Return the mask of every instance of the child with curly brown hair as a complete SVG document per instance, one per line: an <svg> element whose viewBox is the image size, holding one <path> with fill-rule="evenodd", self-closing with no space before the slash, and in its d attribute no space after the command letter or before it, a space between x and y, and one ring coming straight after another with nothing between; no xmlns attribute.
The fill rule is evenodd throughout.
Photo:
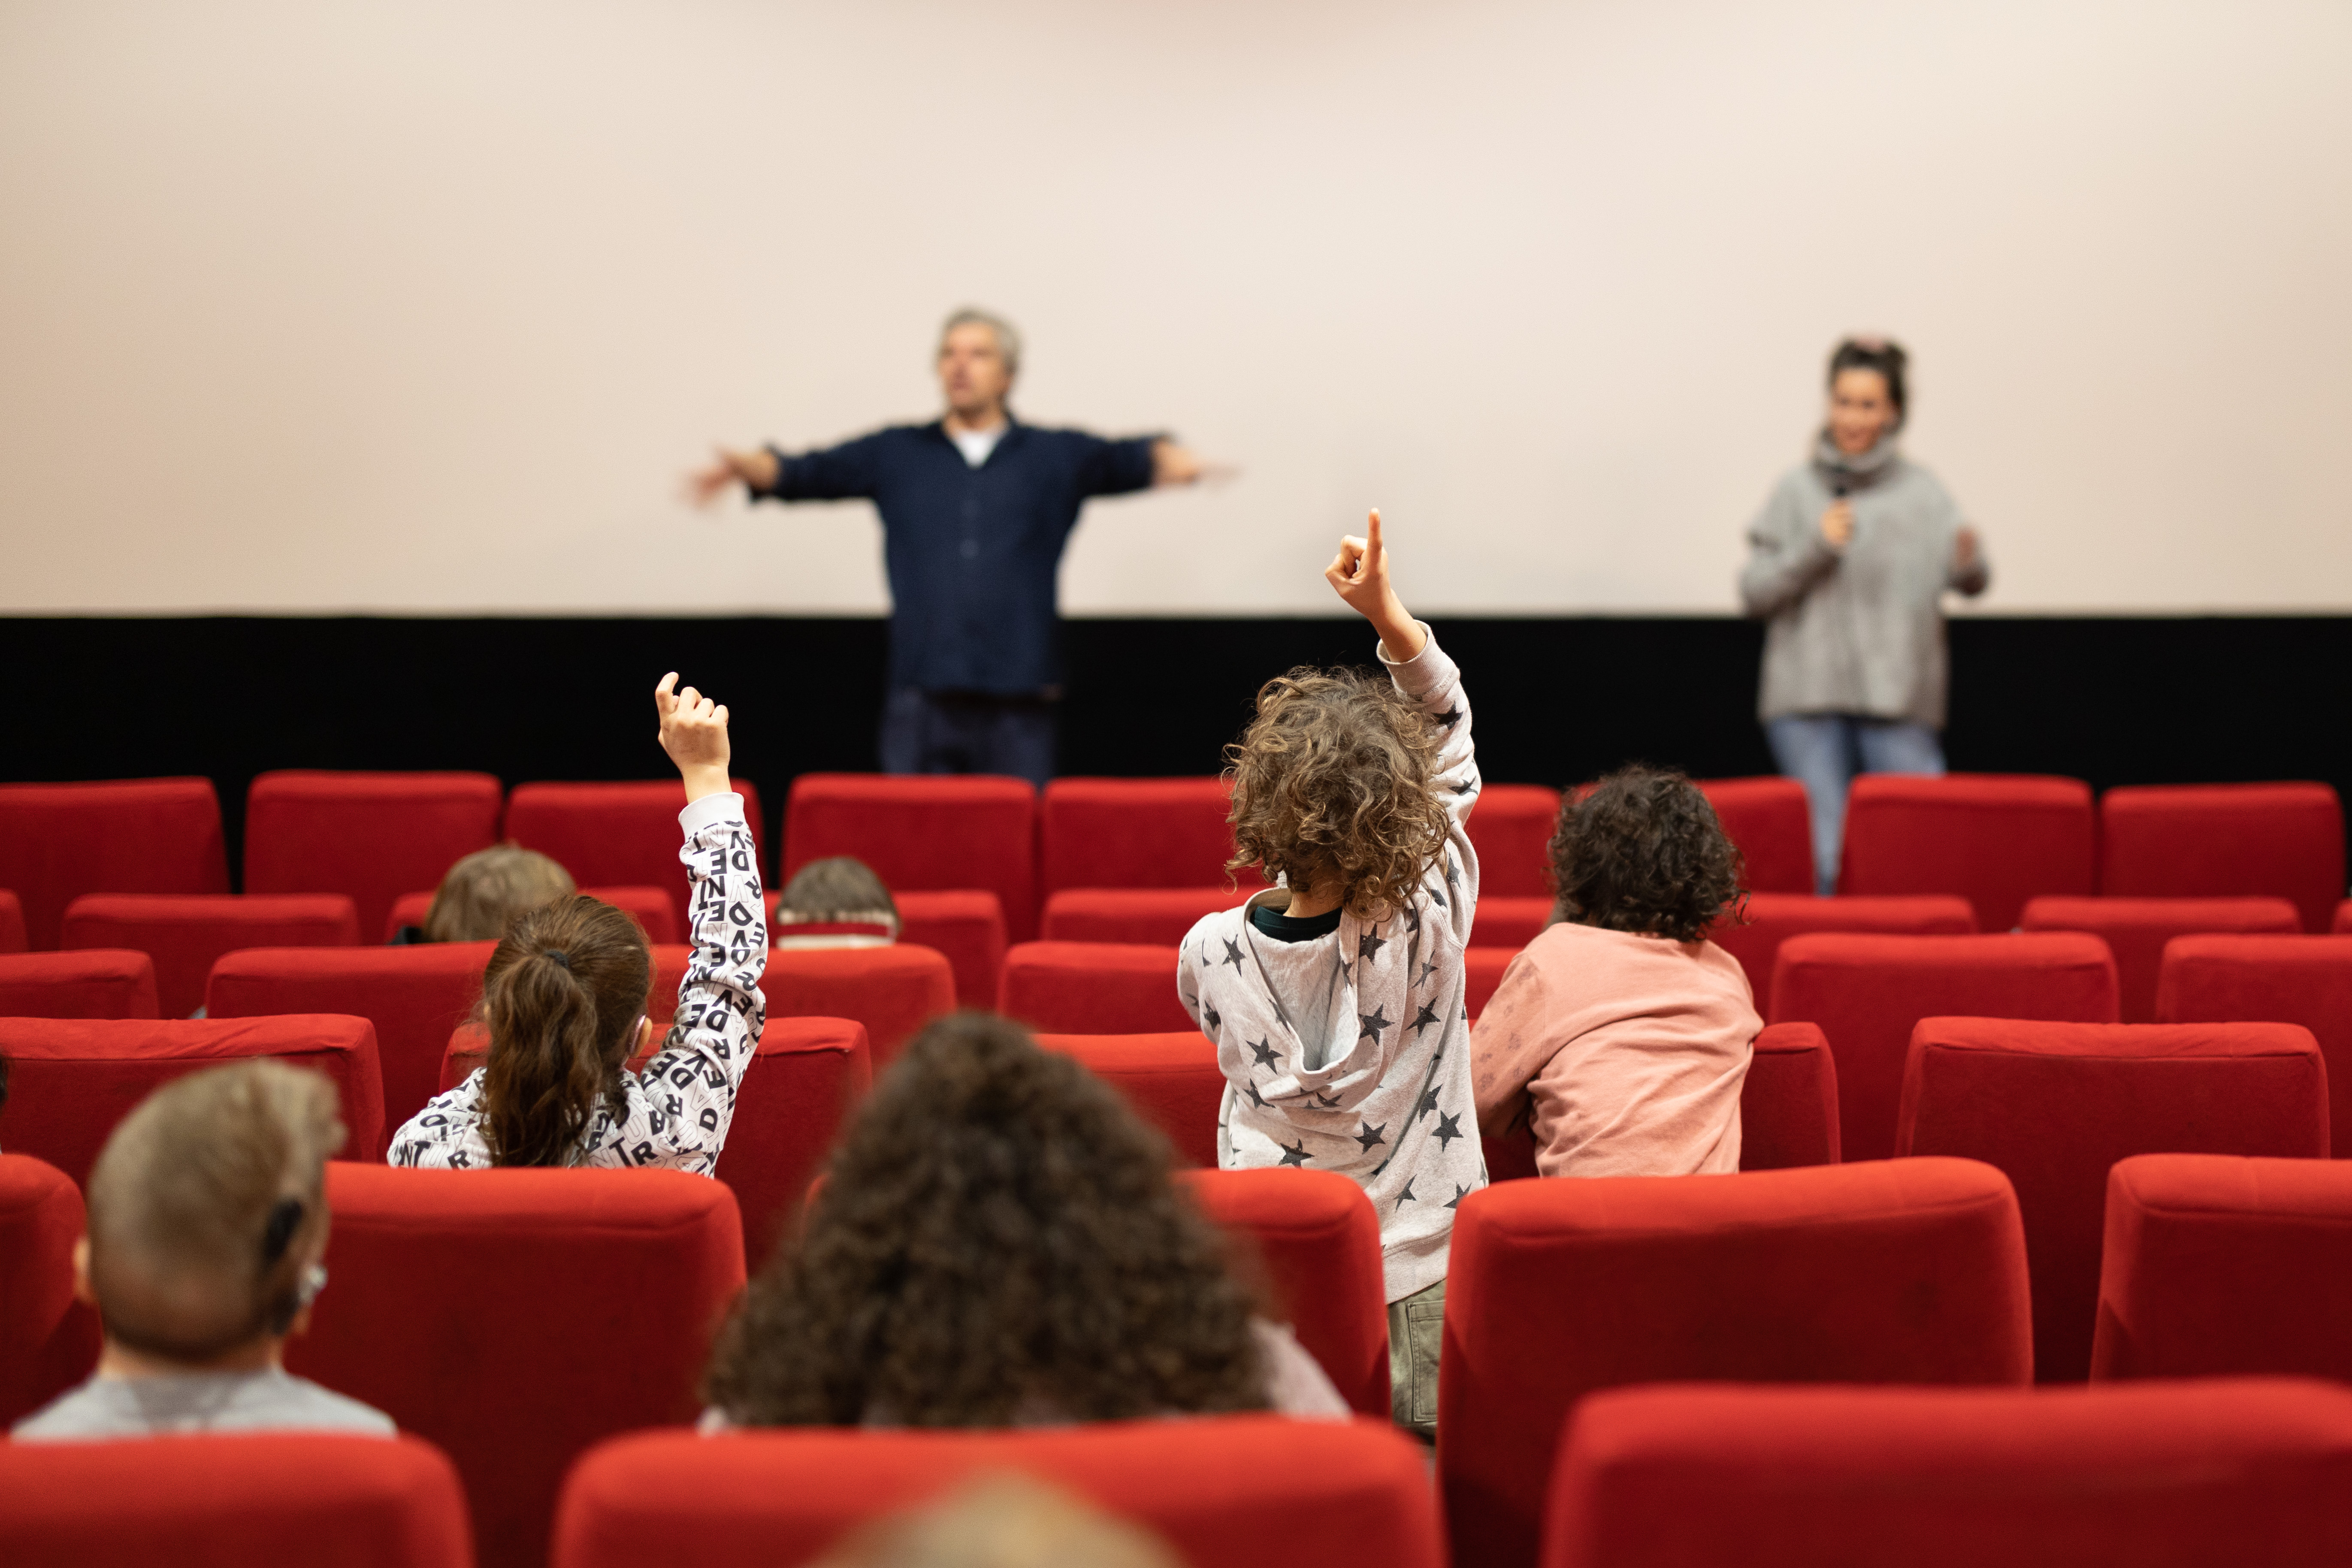
<svg viewBox="0 0 2352 1568"><path fill-rule="evenodd" d="M1473 1035L1471 1062L1481 1131L1497 1137L1531 1130L1544 1176L1668 1175L1737 1172L1741 1146L1740 1100L1754 1037L1761 1027L1743 969L1706 934L1740 900L1741 859L1703 794L1682 773L1632 766L1603 778L1586 797L1564 802L1550 849L1559 901L1556 921L1513 960Z"/></svg>
<svg viewBox="0 0 2352 1568"><path fill-rule="evenodd" d="M1294 670L1261 689L1254 721L1230 753L1235 868L1255 865L1277 884L1240 907L1204 917L1185 937L1179 965L1179 995L1217 1049L1227 1084L1219 1120L1219 1163L1225 1169L1288 1166L1340 1172L1363 1185L1381 1224L1390 1321L1393 1411L1398 1423L1424 1436L1434 1434L1436 1368L1448 1249L1456 1205L1486 1182L1468 1074L1464 959L1477 897L1477 863L1465 826L1479 789L1469 708L1456 667L1393 593L1377 511L1364 538L1345 537L1326 580L1377 632L1386 680L1352 671Z"/></svg>

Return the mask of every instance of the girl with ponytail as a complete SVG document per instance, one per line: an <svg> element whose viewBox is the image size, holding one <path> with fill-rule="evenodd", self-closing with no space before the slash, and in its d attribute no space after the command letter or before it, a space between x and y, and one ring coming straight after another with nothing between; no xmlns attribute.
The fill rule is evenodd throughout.
<svg viewBox="0 0 2352 1568"><path fill-rule="evenodd" d="M741 798L729 784L728 710L689 688L675 692L675 671L656 686L661 745L680 769L686 794L681 856L692 882L690 918L695 949L662 1050L637 1074L626 1064L650 1044L651 956L642 930L623 911L587 896L572 895L519 916L505 931L488 965L478 1016L490 1036L486 1065L404 1124L393 1138L387 1162L409 1167L653 1165L711 1175L728 1131L738 1089L765 1022L761 981L769 947L756 856Z"/></svg>

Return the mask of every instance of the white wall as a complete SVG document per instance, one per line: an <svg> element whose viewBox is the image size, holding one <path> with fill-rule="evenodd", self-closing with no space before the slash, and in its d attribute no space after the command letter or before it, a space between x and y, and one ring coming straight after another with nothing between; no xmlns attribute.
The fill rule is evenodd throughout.
<svg viewBox="0 0 2352 1568"><path fill-rule="evenodd" d="M1117 431L1166 426L1245 473L1220 490L1096 503L1066 562L1075 612L1323 611L1328 541L1371 502L1386 507L1414 603L1445 611L1726 611L1745 521L1809 434L1826 347L1848 328L1892 331L1915 351L1913 445L1987 532L1998 574L1988 610L2352 609L2352 14L2340 1L1947 0L1416 5L1395 0L781 4L404 0L379 5L0 0L0 610L867 610L885 602L868 509L692 512L675 486L712 439L814 443L933 410L927 363L937 318L966 300L1007 310L1031 336L1024 415Z"/></svg>

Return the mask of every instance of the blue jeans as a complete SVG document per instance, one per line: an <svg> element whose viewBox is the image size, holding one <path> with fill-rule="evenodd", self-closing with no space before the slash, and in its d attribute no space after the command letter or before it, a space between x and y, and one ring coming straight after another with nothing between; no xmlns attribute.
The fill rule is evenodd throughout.
<svg viewBox="0 0 2352 1568"><path fill-rule="evenodd" d="M888 693L880 725L879 752L884 773L903 774L992 773L1025 778L1042 789L1054 773L1056 745L1055 703L1047 698L930 691L907 687Z"/></svg>
<svg viewBox="0 0 2352 1568"><path fill-rule="evenodd" d="M1941 775L1947 771L1937 732L1924 725L1844 713L1787 715L1768 721L1768 741L1782 773L1800 780L1807 790L1819 893L1827 897L1834 891L1840 863L1843 819L1851 782L1862 772Z"/></svg>

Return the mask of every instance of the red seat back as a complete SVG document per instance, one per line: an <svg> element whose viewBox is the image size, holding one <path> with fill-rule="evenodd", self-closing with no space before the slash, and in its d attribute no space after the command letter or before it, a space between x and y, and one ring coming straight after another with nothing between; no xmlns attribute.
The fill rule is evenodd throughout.
<svg viewBox="0 0 2352 1568"><path fill-rule="evenodd" d="M354 900L360 931L373 934L383 926L394 900L411 889L435 887L457 859L496 843L502 794L499 779L480 773L377 773L288 770L256 776L248 789L244 839L244 890L249 894L341 893Z"/></svg>
<svg viewBox="0 0 2352 1568"><path fill-rule="evenodd" d="M2095 891L2095 816L2090 787L2078 780L2041 775L1955 774L1940 777L1869 773L1855 779L1849 797L1838 891L1848 894L1956 893L1969 898L1983 931L2010 931L2028 898L2042 895L2088 895Z"/></svg>
<svg viewBox="0 0 2352 1568"><path fill-rule="evenodd" d="M0 1444L0 1559L17 1568L138 1568L155 1563L336 1564L341 1568L464 1568L474 1561L465 1497L448 1459L429 1444L409 1436L392 1438L310 1433L164 1437L141 1441Z"/></svg>
<svg viewBox="0 0 2352 1568"><path fill-rule="evenodd" d="M2309 1374L2352 1383L2352 1162L2165 1153L2135 1155L2114 1164L2107 1184L2091 1378L2203 1377L2261 1373Z"/></svg>
<svg viewBox="0 0 2352 1568"><path fill-rule="evenodd" d="M1518 955L1518 949L1475 944L1465 950L1465 1005L1474 1023L1499 988L1511 962Z"/></svg>
<svg viewBox="0 0 2352 1568"><path fill-rule="evenodd" d="M903 942L879 947L772 951L761 984L771 1019L806 1016L856 1019L866 1027L876 1072L887 1068L905 1044L925 1023L956 1010L955 978L946 957L928 948Z"/></svg>
<svg viewBox="0 0 2352 1568"><path fill-rule="evenodd" d="M195 1069L253 1058L270 1058L324 1073L335 1086L348 1138L342 1152L347 1159L382 1159L385 1127L374 1033L365 1018L342 1016L297 1015L252 1018L168 1021L0 1018L0 1054L12 1061L9 1098L0 1115L0 1147L42 1158L83 1185L103 1145L120 1121L159 1087Z"/></svg>
<svg viewBox="0 0 2352 1568"><path fill-rule="evenodd" d="M2070 931L2043 933L1917 937L1832 933L1801 934L1785 942L1778 957L1769 1019L1773 1022L1809 1021L1821 1025L1836 1060L1843 1157L1848 1161L1886 1158L1894 1150L1904 1070L1914 1026L1922 1016L1956 1016L2113 1023L2118 1018L2114 963L2097 938Z"/></svg>
<svg viewBox="0 0 2352 1568"><path fill-rule="evenodd" d="M1816 886L1808 798L1801 782L1775 775L1695 781L1710 803L1727 836L1741 851L1745 864L1745 883L1752 891L1810 895Z"/></svg>
<svg viewBox="0 0 2352 1568"><path fill-rule="evenodd" d="M217 796L210 779L184 777L99 783L0 784L0 886L15 890L22 903L29 945L35 952L57 947L64 911L73 900L88 892L226 893L230 891Z"/></svg>
<svg viewBox="0 0 2352 1568"><path fill-rule="evenodd" d="M1027 942L1035 932L1038 905L1035 838L1036 791L1026 780L988 775L924 776L803 773L793 784L786 808L782 885L811 860L850 855L868 864L893 892L983 888L997 894L1012 942Z"/></svg>
<svg viewBox="0 0 2352 1568"><path fill-rule="evenodd" d="M1223 777L1211 776L1184 778L1056 778L1046 784L1039 802L1041 892L1047 897L1063 889L1189 889L1223 883L1234 847L1228 819L1231 801ZM1255 873L1242 872L1240 879L1251 891L1265 885Z"/></svg>
<svg viewBox="0 0 2352 1568"><path fill-rule="evenodd" d="M1769 1025L1756 1037L1741 1096L1741 1171L1752 1171L1839 1163L1841 1157L1838 1081L1834 1060L1822 1030L1809 1022Z"/></svg>
<svg viewBox="0 0 2352 1568"><path fill-rule="evenodd" d="M1923 1160L1725 1175L1512 1182L1472 1195L1461 1205L1452 1243L1441 1369L1438 1470L1456 1563L1519 1568L1535 1562L1547 1480L1564 1417L1580 1396L1602 1387L1668 1380L2025 1384L2032 1371L2025 1247L2015 1200L2000 1172L1970 1161Z"/></svg>
<svg viewBox="0 0 2352 1568"><path fill-rule="evenodd" d="M28 944L22 903L14 890L0 889L0 954L21 952L26 951Z"/></svg>
<svg viewBox="0 0 2352 1568"><path fill-rule="evenodd" d="M681 921L691 918L691 884L679 857L683 842L678 816L687 804L681 783L671 780L615 783L532 783L517 785L507 801L505 835L524 847L542 852L562 864L581 887L659 887L667 890ZM730 782L741 796L761 868L767 867L761 805L755 785L737 777Z"/></svg>
<svg viewBox="0 0 2352 1568"><path fill-rule="evenodd" d="M2224 897L2271 895L2295 904L2305 931L2326 932L2347 884L2343 812L2336 789L2325 783L2286 782L2255 784L2131 786L2110 789L2099 801L2100 891L2126 897Z"/></svg>
<svg viewBox="0 0 2352 1568"><path fill-rule="evenodd" d="M898 940L938 952L948 960L952 973L958 1006L992 1009L1008 944L1003 909L995 894L983 889L894 892L900 921ZM772 940L782 942L793 932L776 922L782 890L772 889L764 895Z"/></svg>
<svg viewBox="0 0 2352 1568"><path fill-rule="evenodd" d="M203 1006L206 984L215 961L226 952L248 947L348 946L358 943L360 928L352 900L341 894L266 896L204 895L90 894L76 900L64 917L61 945L66 949L116 948L145 952L154 963L159 1012L164 1017L185 1018Z"/></svg>
<svg viewBox="0 0 2352 1568"><path fill-rule="evenodd" d="M1562 800L1561 792L1548 786L1486 783L1479 791L1465 827L1478 859L1480 896L1547 898L1550 895L1549 843L1556 826Z"/></svg>
<svg viewBox="0 0 2352 1568"><path fill-rule="evenodd" d="M482 973L496 943L482 942L392 948L308 948L251 949L227 953L216 963L206 990L206 1010L213 1020L286 1014L338 1013L366 1018L374 1025L385 1131L395 1131L436 1093L443 1051L450 1033L470 1012L480 994Z"/></svg>
<svg viewBox="0 0 2352 1568"><path fill-rule="evenodd" d="M1697 1387L1626 1390L1590 1399L1573 1417L1552 1487L1545 1568L1679 1568L1696 1563L1739 1563L1744 1568L1946 1568L2063 1563L2075 1568L2224 1563L2253 1568L2339 1563L2352 1556L2352 1391L2296 1380L2248 1380L2063 1391Z"/></svg>
<svg viewBox="0 0 2352 1568"><path fill-rule="evenodd" d="M998 1010L1042 1034L1139 1034L1192 1031L1196 1026L1177 997L1178 949L1173 946L1093 942L1043 942L1016 944L1007 952Z"/></svg>
<svg viewBox="0 0 2352 1568"><path fill-rule="evenodd" d="M1556 901L1549 897L1491 897L1481 895L1474 913L1473 940L1480 946L1517 951L1534 940L1549 924Z"/></svg>
<svg viewBox="0 0 2352 1568"><path fill-rule="evenodd" d="M1208 885L1186 888L1079 888L1056 890L1046 898L1041 932L1047 942L1087 942L1177 946L1198 921L1212 913L1236 907L1253 895L1253 888Z"/></svg>
<svg viewBox="0 0 2352 1568"><path fill-rule="evenodd" d="M1181 1172L1178 1179L1210 1219L1245 1242L1260 1274L1270 1319L1290 1323L1301 1346L1316 1358L1343 1397L1360 1414L1386 1417L1391 1409L1383 1263L1378 1220L1360 1185L1337 1173L1294 1170L1226 1171L1205 1169Z"/></svg>
<svg viewBox="0 0 2352 1568"><path fill-rule="evenodd" d="M679 915L668 888L658 885L581 887L578 891L622 910L639 924L651 944L674 944L681 940ZM404 926L423 928L429 915L436 890L404 892L394 900L384 922L383 940L389 942Z"/></svg>
<svg viewBox="0 0 2352 1568"><path fill-rule="evenodd" d="M693 1419L696 1386L715 1324L745 1281L741 1236L735 1200L724 1184L673 1171L609 1169L419 1171L337 1163L329 1171L331 1287L318 1299L310 1331L289 1344L289 1369L375 1406L449 1453L467 1489L484 1568L524 1568L544 1563L552 1508L566 1468L591 1445L625 1430Z"/></svg>
<svg viewBox="0 0 2352 1568"><path fill-rule="evenodd" d="M97 1313L75 1299L71 1254L86 1226L84 1205L73 1180L56 1167L24 1153L0 1153L0 1430L5 1430L85 1378L94 1366L100 1343Z"/></svg>
<svg viewBox="0 0 2352 1568"><path fill-rule="evenodd" d="M1040 1047L1074 1058L1117 1089L1133 1110L1168 1137L1180 1164L1208 1169L1218 1168L1216 1132L1225 1085L1215 1046L1195 1028L1164 1033L1040 1035Z"/></svg>
<svg viewBox="0 0 2352 1568"><path fill-rule="evenodd" d="M1917 1025L1910 1049L1896 1147L1898 1154L1954 1155L1981 1160L2004 1171L2017 1193L2032 1261L2037 1375L2043 1382L2081 1381L2089 1372L2108 1170L2119 1160L2141 1152L2182 1152L2326 1158L2328 1147L2324 1065L2307 1030L2279 1025L2186 1026L2084 1025L1933 1016Z"/></svg>
<svg viewBox="0 0 2352 1568"><path fill-rule="evenodd" d="M2290 934L2301 931L2301 918L2294 905L2279 898L2081 898L2041 897L2027 901L2019 924L2025 931L2080 931L2094 933L2106 942L2117 966L2121 1021L2144 1024L2157 1020L2157 995L2164 951L2175 936L2212 932Z"/></svg>
<svg viewBox="0 0 2352 1568"><path fill-rule="evenodd" d="M1792 936L1817 931L1914 935L1974 934L1978 929L1971 904L1958 895L1869 896L1819 898L1808 893L1759 892L1746 902L1743 923L1720 922L1708 935L1738 962L1748 977L1757 1011L1769 1016L1772 984L1780 946Z"/></svg>
<svg viewBox="0 0 2352 1568"><path fill-rule="evenodd" d="M38 952L0 955L0 1017L110 1018L154 1019L160 1013L153 962L145 952L124 949L86 949L70 952Z"/></svg>
<svg viewBox="0 0 2352 1568"><path fill-rule="evenodd" d="M1011 1471L1034 1477L1159 1533L1184 1563L1234 1568L1441 1568L1445 1560L1421 1449L1383 1422L1303 1423L1259 1415L999 1431L774 1429L733 1435L718 1443L684 1434L644 1434L604 1446L581 1464L565 1487L556 1531L555 1568L637 1568L653 1562L690 1561L699 1568L784 1568L814 1562L866 1521L927 1502L972 1479Z"/></svg>
<svg viewBox="0 0 2352 1568"><path fill-rule="evenodd" d="M2326 1059L2331 1128L2343 1128L2343 1152L2352 1154L2352 936L2195 935L2174 938L2167 946L2158 978L2157 1016L2160 1022L2267 1021L2299 1024L2312 1032Z"/></svg>

